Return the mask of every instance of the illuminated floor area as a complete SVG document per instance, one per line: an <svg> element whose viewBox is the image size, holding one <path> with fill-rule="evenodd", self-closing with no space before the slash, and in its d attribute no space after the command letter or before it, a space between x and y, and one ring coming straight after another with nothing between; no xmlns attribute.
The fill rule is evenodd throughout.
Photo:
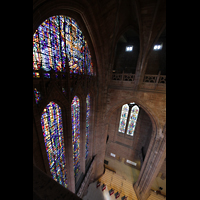
<svg viewBox="0 0 200 200"><path fill-rule="evenodd" d="M127 200L138 200L138 199L133 188L133 185L131 181L127 180L125 180L125 178L107 169L105 169L105 174L98 180L102 183L101 184L98 188L96 188L97 182L95 182L89 185L87 194L83 197L83 200L115 200L115 196L116 192L119 192L120 194L120 198L119 196L118 200L123 200L122 196L128 196ZM147 200L166 200L166 198L161 195L157 195L155 192L152 191L151 190L150 195ZM109 192L110 188L114 189L114 195L113 193L110 197ZM102 190L102 187L103 183L106 184L106 188L103 192Z"/></svg>
<svg viewBox="0 0 200 200"><path fill-rule="evenodd" d="M124 177L122 177L119 175L107 169L105 169L105 174L98 180L101 182L101 186L97 188L96 187L96 182L93 183L89 186L87 195L83 197L83 200L114 200L115 198L115 193L118 192L120 193L120 197L117 199L121 200L124 195L129 197L126 199L131 200L137 200L137 197L133 188L132 184L129 180L125 180ZM109 192L110 188L114 189L114 195L113 193L110 197ZM103 192L102 190L102 186L103 182L107 186L105 190Z"/></svg>
<svg viewBox="0 0 200 200"><path fill-rule="evenodd" d="M123 159L120 161L117 160L109 157L107 156L105 156L105 161L106 159L109 163L108 165L104 165L107 167L112 170L116 171L116 175L117 174L124 178L132 183L135 183L137 180L139 176L140 170L138 170L132 167L128 166L124 164L125 160L125 158L121 158ZM159 187L161 187L164 189L160 192L164 195L166 195L166 177L163 181L161 178L161 173L159 173L159 174L155 179L153 182L151 189L154 190L159 190Z"/></svg>
<svg viewBox="0 0 200 200"><path fill-rule="evenodd" d="M135 183L137 180L139 176L140 170L138 170L134 168L124 164L125 160L125 158L121 158L123 159L120 161L119 161L115 159L113 159L107 156L105 156L105 160L106 160L110 163L107 165L105 165L109 168L114 170L115 172L116 170L116 174L120 175L120 176L125 178L127 180L133 183Z"/></svg>
<svg viewBox="0 0 200 200"><path fill-rule="evenodd" d="M160 192L164 195L166 195L166 177L163 181L159 176L157 176L154 181L151 187L151 189L156 190L158 190L160 186L161 187L164 189Z"/></svg>
<svg viewBox="0 0 200 200"><path fill-rule="evenodd" d="M155 193L156 192L151 191L150 194L150 195L147 200L165 200L167 199L163 196Z"/></svg>

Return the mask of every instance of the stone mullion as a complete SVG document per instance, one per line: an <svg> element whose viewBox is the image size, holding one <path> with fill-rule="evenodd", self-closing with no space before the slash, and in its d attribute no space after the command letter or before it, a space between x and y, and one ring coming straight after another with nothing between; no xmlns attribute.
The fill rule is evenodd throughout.
<svg viewBox="0 0 200 200"><path fill-rule="evenodd" d="M65 152L66 164L67 170L68 188L68 189L74 193L75 193L75 186L74 167L73 155L72 140L72 128L71 109L71 104L72 98L71 100L70 86L71 88L70 81L70 76L69 72L67 58L66 60L66 70L67 72L65 73L66 77L65 84L66 98L68 99L68 103L66 102L65 106L66 110L65 111L66 115L62 116L64 117L63 122L63 130L65 137L64 136Z"/></svg>
<svg viewBox="0 0 200 200"><path fill-rule="evenodd" d="M65 151L66 165L67 171L68 189L74 193L75 193L75 182L74 173L74 169L73 162L74 164L73 158L72 141L72 130L71 113L71 102L67 104L66 105L66 116L67 117L63 116L63 129L64 137Z"/></svg>
<svg viewBox="0 0 200 200"><path fill-rule="evenodd" d="M143 178L142 182L143 184L141 188L139 189L144 193L146 192L147 184L149 181L150 174L153 174L153 170L156 170L154 169L156 168L152 169L152 165L155 164L155 158L157 155L155 154L157 154L156 150L157 150L159 145L159 141L157 141L153 151L151 152L154 154L151 154L150 160L147 168L147 172L145 174L147 175L143 175L142 179Z"/></svg>
<svg viewBox="0 0 200 200"><path fill-rule="evenodd" d="M149 173L147 174L150 174L151 179L145 180L145 185L143 187L142 191L145 193L150 191L150 187L151 187L153 181L157 175L163 162L164 157L163 157L166 145L164 144L166 144L165 140L162 140L160 143L160 144L157 151L155 149L154 153L153 158L151 162L151 165L149 169Z"/></svg>

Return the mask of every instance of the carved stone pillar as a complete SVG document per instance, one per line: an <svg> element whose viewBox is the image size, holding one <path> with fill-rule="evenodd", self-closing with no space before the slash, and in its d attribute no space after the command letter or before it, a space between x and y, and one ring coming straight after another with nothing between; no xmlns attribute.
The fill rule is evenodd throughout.
<svg viewBox="0 0 200 200"><path fill-rule="evenodd" d="M166 130L164 126L163 132L160 128L152 139L153 140L151 143L147 153L148 154L145 159L139 176L138 179L134 185L134 189L139 200L145 200L149 197L150 193L150 189L154 180L156 177L162 165L166 155Z"/></svg>

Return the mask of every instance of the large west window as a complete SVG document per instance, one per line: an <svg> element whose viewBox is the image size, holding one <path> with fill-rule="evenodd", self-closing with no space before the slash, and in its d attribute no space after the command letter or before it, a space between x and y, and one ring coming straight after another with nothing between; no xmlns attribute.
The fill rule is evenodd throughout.
<svg viewBox="0 0 200 200"><path fill-rule="evenodd" d="M93 75L93 65L88 45L82 32L78 25L74 19L66 16L60 15L50 17L43 22L38 28L35 32L33 36L33 78L40 78L39 69L41 68L45 71L44 76L46 78L50 78L50 73L47 73L52 69L56 72L66 72L66 60L68 61L70 73L80 74Z"/></svg>

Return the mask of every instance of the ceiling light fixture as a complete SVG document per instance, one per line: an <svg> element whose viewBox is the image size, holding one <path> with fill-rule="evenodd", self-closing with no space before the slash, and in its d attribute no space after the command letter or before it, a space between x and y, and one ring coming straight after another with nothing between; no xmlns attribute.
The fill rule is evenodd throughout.
<svg viewBox="0 0 200 200"><path fill-rule="evenodd" d="M157 50L161 50L163 45L164 44L161 44L157 45L159 44L153 46L155 47L152 49Z"/></svg>
<svg viewBox="0 0 200 200"><path fill-rule="evenodd" d="M133 50L133 46L126 46L126 51L132 51Z"/></svg>

